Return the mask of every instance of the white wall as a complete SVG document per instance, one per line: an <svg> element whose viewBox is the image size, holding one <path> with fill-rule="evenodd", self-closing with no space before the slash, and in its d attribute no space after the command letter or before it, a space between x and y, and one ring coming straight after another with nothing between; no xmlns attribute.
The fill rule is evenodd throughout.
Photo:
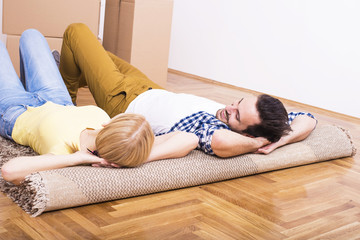
<svg viewBox="0 0 360 240"><path fill-rule="evenodd" d="M181 71L237 86L270 94L353 116L360 118L360 99L359 95L360 87L360 1L356 0L212 0L174 0L174 7L169 67Z"/></svg>

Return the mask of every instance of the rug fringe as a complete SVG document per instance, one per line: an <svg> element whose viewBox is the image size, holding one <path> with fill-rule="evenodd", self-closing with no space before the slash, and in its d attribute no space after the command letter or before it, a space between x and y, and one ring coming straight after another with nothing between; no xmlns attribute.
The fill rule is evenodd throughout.
<svg viewBox="0 0 360 240"><path fill-rule="evenodd" d="M48 201L47 192L42 178L39 173L35 173L26 177L24 181L19 185L15 185L0 178L0 190L6 194L9 197L26 212L33 217L35 217L43 213L46 208L46 205Z"/></svg>
<svg viewBox="0 0 360 240"><path fill-rule="evenodd" d="M349 140L352 147L352 152L351 157L355 156L357 151L357 150L354 143L352 139L352 137L349 130L346 129L336 125L333 126L335 126L339 128L339 129L345 133Z"/></svg>

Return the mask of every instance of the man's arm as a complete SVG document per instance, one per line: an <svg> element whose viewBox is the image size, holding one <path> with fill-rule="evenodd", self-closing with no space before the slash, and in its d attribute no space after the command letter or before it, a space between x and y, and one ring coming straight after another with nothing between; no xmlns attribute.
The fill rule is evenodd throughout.
<svg viewBox="0 0 360 240"><path fill-rule="evenodd" d="M287 135L283 136L280 140L276 142L260 148L258 149L257 153L260 153L267 154L271 152L277 148L287 144L294 143L303 140L309 136L311 132L315 129L317 122L317 120L306 115L302 115L298 116L292 121L290 127L291 125L292 131Z"/></svg>
<svg viewBox="0 0 360 240"><path fill-rule="evenodd" d="M248 137L232 131L225 129L221 129L219 130L215 130L212 137L211 146L214 154L220 157L231 157L247 153L251 153L256 151L260 148L264 146L270 142L266 139L261 137L254 138Z"/></svg>

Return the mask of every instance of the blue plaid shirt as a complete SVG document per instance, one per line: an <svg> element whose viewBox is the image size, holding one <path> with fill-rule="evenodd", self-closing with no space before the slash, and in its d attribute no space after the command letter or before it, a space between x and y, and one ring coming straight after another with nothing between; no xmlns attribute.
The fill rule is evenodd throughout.
<svg viewBox="0 0 360 240"><path fill-rule="evenodd" d="M203 150L206 154L214 155L211 145L212 137L215 131L221 129L226 129L231 130L226 124L219 120L213 115L203 111L199 112L195 113L182 119L173 126L167 133L175 131L183 131L193 133L198 136L199 140L197 148ZM302 115L306 115L315 119L313 115L309 113L299 112L290 112L288 115L289 120L289 124L298 116ZM158 134L159 135L166 134L164 133Z"/></svg>
<svg viewBox="0 0 360 240"><path fill-rule="evenodd" d="M316 119L312 114L303 112L291 112L287 114L289 115L288 116L289 122L288 120L289 126L293 120L298 116L303 115L305 115L314 119Z"/></svg>

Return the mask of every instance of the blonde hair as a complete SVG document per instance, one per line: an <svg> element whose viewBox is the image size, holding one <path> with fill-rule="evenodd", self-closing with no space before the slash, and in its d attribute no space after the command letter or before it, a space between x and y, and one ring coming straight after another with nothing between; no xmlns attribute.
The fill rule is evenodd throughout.
<svg viewBox="0 0 360 240"><path fill-rule="evenodd" d="M154 135L149 124L142 115L134 114L120 114L111 120L97 135L95 142L99 156L110 162L115 163L123 167L135 167L144 163L149 157L154 140Z"/></svg>

